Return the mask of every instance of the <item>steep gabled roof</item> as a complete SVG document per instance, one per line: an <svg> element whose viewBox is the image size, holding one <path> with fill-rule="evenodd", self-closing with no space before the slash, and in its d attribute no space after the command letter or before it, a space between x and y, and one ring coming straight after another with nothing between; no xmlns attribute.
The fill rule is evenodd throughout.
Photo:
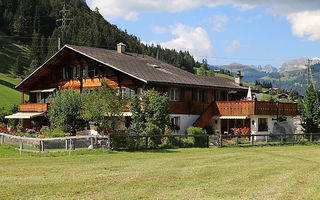
<svg viewBox="0 0 320 200"><path fill-rule="evenodd" d="M88 47L71 45L65 45L62 49L66 48L76 52L82 55L92 59L98 62L108 66L148 84L164 84L187 85L195 87L217 87L235 89L247 89L246 87L240 86L230 79L219 77L198 76L151 57L145 55L129 53L119 53L116 51L99 48ZM50 59L41 66L34 72L15 87L19 87L38 70L45 66Z"/></svg>

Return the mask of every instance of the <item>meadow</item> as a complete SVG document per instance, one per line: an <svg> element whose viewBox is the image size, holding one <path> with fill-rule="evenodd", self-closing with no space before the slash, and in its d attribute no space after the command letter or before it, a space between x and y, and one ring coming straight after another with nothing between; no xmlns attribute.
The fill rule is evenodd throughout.
<svg viewBox="0 0 320 200"><path fill-rule="evenodd" d="M101 150L78 150L74 152L69 157L67 153L45 154L20 153L14 149L15 145L5 144L0 147L0 199L320 199L320 145L295 145L251 147L203 148L175 149L133 152Z"/></svg>

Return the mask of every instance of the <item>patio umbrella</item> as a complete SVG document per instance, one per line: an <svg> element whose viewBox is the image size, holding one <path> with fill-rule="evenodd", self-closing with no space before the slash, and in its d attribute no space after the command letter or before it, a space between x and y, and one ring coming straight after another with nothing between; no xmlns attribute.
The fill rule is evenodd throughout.
<svg viewBox="0 0 320 200"><path fill-rule="evenodd" d="M251 88L249 85L247 96L247 100L250 100L251 102L252 98Z"/></svg>

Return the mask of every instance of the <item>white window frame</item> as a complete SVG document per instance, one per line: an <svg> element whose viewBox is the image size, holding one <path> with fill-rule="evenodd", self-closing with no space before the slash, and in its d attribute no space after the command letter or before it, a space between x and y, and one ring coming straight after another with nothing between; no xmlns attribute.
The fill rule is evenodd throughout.
<svg viewBox="0 0 320 200"><path fill-rule="evenodd" d="M170 88L169 91L169 100L172 101L180 101L181 97L181 92L180 88Z"/></svg>

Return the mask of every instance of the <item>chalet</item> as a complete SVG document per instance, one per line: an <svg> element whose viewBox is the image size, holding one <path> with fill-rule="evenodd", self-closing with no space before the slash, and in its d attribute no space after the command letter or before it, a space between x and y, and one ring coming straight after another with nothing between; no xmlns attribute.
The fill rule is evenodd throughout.
<svg viewBox="0 0 320 200"><path fill-rule="evenodd" d="M125 46L120 43L116 51L98 48L70 45L66 45L16 86L21 92L20 112L6 117L23 119L23 128L29 128L49 124L45 114L49 107L48 96L58 90L69 88L81 91L89 90L95 87L101 87L103 78L107 80L111 86L117 86L122 93L123 97L128 98L145 90L155 89L161 93L167 92L170 100L170 116L173 124L179 127L177 134L185 134L187 128L192 125L203 128L209 127L215 132L226 132L235 127L250 127L253 133L262 132L271 132L274 120L279 115L284 116L292 124L292 117L297 116L297 104L250 101L239 101L246 98L248 88L242 85L242 77L240 73L235 77L235 81L226 78L218 77L198 76L148 56L125 52ZM28 102L24 100L24 93L29 93L30 98ZM130 117L130 113L125 115Z"/></svg>

